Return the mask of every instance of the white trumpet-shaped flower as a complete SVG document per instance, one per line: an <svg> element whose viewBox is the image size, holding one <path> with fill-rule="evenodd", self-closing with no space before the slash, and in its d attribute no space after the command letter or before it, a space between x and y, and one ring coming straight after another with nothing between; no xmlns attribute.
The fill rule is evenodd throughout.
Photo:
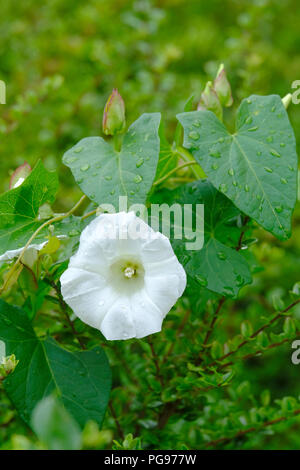
<svg viewBox="0 0 300 470"><path fill-rule="evenodd" d="M116 214L102 214L92 221L82 232L78 251L71 259L68 268L61 277L61 288L64 299L82 321L95 328L99 329L108 340L118 340L136 337L140 338L160 331L163 319L184 291L186 284L186 274L174 253L168 238L153 229L133 213L120 212Z"/></svg>

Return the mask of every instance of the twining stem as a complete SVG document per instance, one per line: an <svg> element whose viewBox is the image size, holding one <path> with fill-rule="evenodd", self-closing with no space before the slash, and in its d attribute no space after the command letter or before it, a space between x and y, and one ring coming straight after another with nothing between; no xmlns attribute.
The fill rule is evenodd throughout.
<svg viewBox="0 0 300 470"><path fill-rule="evenodd" d="M292 415L290 416L285 416L264 422L261 426L262 427L252 427L242 430L238 431L234 436L230 437L224 437L214 440L211 441L205 444L205 447L212 447L222 443L223 444L226 442L232 441L245 435L254 432L258 432L262 429L267 427L273 425L286 421L300 414L300 409L296 409L298 410L294 410Z"/></svg>
<svg viewBox="0 0 300 470"><path fill-rule="evenodd" d="M235 354L242 348L247 344L249 344L254 338L258 336L258 334L271 326L278 320L282 318L286 317L286 313L296 305L300 303L300 299L298 299L291 304L283 310L276 314L270 321L263 325L252 334L249 338L250 339L246 339L239 344L236 349L227 353L218 359L218 361L215 361L207 365L207 368L212 367L218 364L225 359ZM220 365L221 368L225 367L225 365ZM227 363L226 366L231 364Z"/></svg>
<svg viewBox="0 0 300 470"><path fill-rule="evenodd" d="M246 216L243 223L244 229L245 230L241 231L238 243L235 249L237 250L235 251L240 251L242 247L242 243L246 230L246 226L250 219L250 217L248 216Z"/></svg>
<svg viewBox="0 0 300 470"><path fill-rule="evenodd" d="M148 337L148 342L150 346L154 363L155 365L157 376L158 380L163 388L164 384L163 378L161 374L160 368L159 361L158 357L156 353L153 345L151 336Z"/></svg>
<svg viewBox="0 0 300 470"><path fill-rule="evenodd" d="M117 429L119 434L119 436L122 440L122 442L125 438L123 431L119 422L118 418L114 409L111 400L109 403L109 408L113 418L116 424Z"/></svg>
<svg viewBox="0 0 300 470"><path fill-rule="evenodd" d="M187 310L176 332L176 339L179 337L187 322L191 313L190 310ZM165 362L168 356L172 354L174 348L176 343L176 340L172 342L165 355L163 358L162 363L166 363Z"/></svg>
<svg viewBox="0 0 300 470"><path fill-rule="evenodd" d="M185 162L194 161L195 161L193 156L188 150L180 146L176 148L176 152ZM206 176L203 170L199 164L197 165L199 166L193 167L191 169L196 179L198 179L205 178Z"/></svg>
<svg viewBox="0 0 300 470"><path fill-rule="evenodd" d="M81 218L83 220L89 217L98 213L99 213L100 209L98 206L97 208L93 210L88 213L84 214Z"/></svg>
<svg viewBox="0 0 300 470"><path fill-rule="evenodd" d="M267 347L263 349L257 350L253 353L250 353L239 358L237 358L243 361L248 360L262 354L266 351L280 346L286 343L291 341L290 338L285 338L284 340L268 345ZM220 368L221 369L222 369L229 366L233 364L233 362L231 361L229 362L221 365ZM300 333L296 333L299 335Z"/></svg>
<svg viewBox="0 0 300 470"><path fill-rule="evenodd" d="M200 353L201 355L205 349L205 347L207 344L211 334L212 334L215 324L218 318L219 313L226 299L226 297L222 297L219 301L218 305L213 316L208 329L205 336Z"/></svg>
<svg viewBox="0 0 300 470"><path fill-rule="evenodd" d="M61 310L65 317L67 321L67 322L71 329L75 337L83 350L87 350L85 345L82 341L79 335L79 334L75 328L73 323L69 316L68 311L68 307L62 296L60 288L54 281L50 279L48 281L52 288L55 290L59 304L61 308Z"/></svg>
<svg viewBox="0 0 300 470"><path fill-rule="evenodd" d="M160 184L166 180L174 173L183 168L193 165L198 165L196 161L188 161L176 167L171 170L165 175L164 176L153 183L153 186L156 186Z"/></svg>
<svg viewBox="0 0 300 470"><path fill-rule="evenodd" d="M8 274L3 285L0 290L0 296L4 292L10 280L21 260L24 254L31 243L42 230L49 225L64 219L74 213L87 197L83 195L80 200L76 203L74 207L67 212L68 213L61 214L50 219L45 222L40 226L38 228L29 239L23 248L20 254Z"/></svg>
<svg viewBox="0 0 300 470"><path fill-rule="evenodd" d="M210 324L205 337L200 354L201 355L204 351L210 337L213 331L216 322L220 311L223 305L227 298L223 296L220 300L217 307ZM244 219L243 224L244 229L241 232L238 242L237 246L235 247L236 251L240 251L242 247L243 238L244 238L246 231L246 226L250 219L247 215ZM199 362L200 364L202 361L201 356Z"/></svg>

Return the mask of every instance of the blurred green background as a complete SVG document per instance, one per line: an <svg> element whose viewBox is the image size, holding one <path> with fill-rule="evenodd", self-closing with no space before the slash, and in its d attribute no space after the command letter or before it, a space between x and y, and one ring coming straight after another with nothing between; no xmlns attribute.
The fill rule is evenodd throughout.
<svg viewBox="0 0 300 470"><path fill-rule="evenodd" d="M26 159L32 166L40 157L49 169L58 168L61 186L56 205L59 210L70 208L79 195L70 172L61 162L62 154L83 137L100 134L103 107L113 87L117 87L125 100L128 124L144 112L162 111L168 137L172 139L176 123L175 114L181 112L188 97L194 94L196 103L207 80L213 78L220 63L224 61L233 91L235 109L241 100L251 94L278 94L283 96L291 91L292 82L300 78L300 53L299 2L295 0L212 0L208 1L190 0L118 0L56 0L41 2L34 0L8 0L1 3L0 37L0 78L7 83L7 104L0 107L0 151L1 191L7 190L10 173ZM300 280L300 208L298 204L294 219L294 236L286 243L279 242L263 231L258 231L259 244L255 249L258 260L265 268L252 286L246 289L237 306L231 309L233 313L240 308L239 313L226 319L227 329L234 330L245 316L251 319L262 309L271 310L273 293L285 299L293 284ZM252 364L244 375L256 394L266 387L272 390L272 399L287 395L298 396L300 367L290 365L290 345L286 345L265 362ZM253 437L248 448L300 448L300 425L298 421L287 433L284 426L275 436ZM11 428L1 430L0 438L16 448L29 446L33 437L19 421ZM300 149L300 106L290 105L289 113ZM105 431L96 447L109 445L113 436ZM228 111L226 118L232 121L232 111ZM187 432L178 425L176 433ZM294 312L300 318L300 309Z"/></svg>

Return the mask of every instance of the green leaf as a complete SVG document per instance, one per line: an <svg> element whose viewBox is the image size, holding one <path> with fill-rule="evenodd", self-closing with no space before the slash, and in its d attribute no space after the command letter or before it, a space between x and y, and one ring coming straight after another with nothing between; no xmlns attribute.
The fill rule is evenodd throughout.
<svg viewBox="0 0 300 470"><path fill-rule="evenodd" d="M119 196L128 196L128 204L145 202L147 195L150 190L155 177L159 154L160 142L158 133L160 121L160 113L154 113L141 115L129 128L123 139L121 151L117 152L110 144L100 137L90 137L82 139L78 144L66 152L63 157L63 163L70 168L76 181L84 193L92 200L99 204L108 203L113 204L117 209L119 202Z"/></svg>
<svg viewBox="0 0 300 470"><path fill-rule="evenodd" d="M285 239L290 236L291 228L291 217L296 202L297 172L297 158L294 134L286 111L278 95L264 96L251 95L248 99L243 100L237 112L236 132L231 134L212 112L206 111L200 111L178 114L178 119L184 127L184 147L189 148L198 163L202 166L210 181L229 198L233 201L235 205L280 239Z"/></svg>
<svg viewBox="0 0 300 470"><path fill-rule="evenodd" d="M29 424L32 411L40 400L54 392L59 396L64 406L82 428L88 420L93 420L101 425L108 402L111 384L111 375L109 365L103 350L99 347L90 351L74 352L67 351L50 338L43 340L37 337L24 311L17 307L11 306L0 299L0 340L4 341L6 346L6 355L15 354L19 362L14 372L8 376L4 383L5 388L21 417Z"/></svg>
<svg viewBox="0 0 300 470"><path fill-rule="evenodd" d="M294 336L296 333L296 327L295 323L293 319L289 317L287 317L284 321L283 330L286 335L290 336Z"/></svg>
<svg viewBox="0 0 300 470"><path fill-rule="evenodd" d="M53 203L58 187L58 182L57 173L47 171L40 160L32 171L22 184L16 188L6 192L0 196L0 255L9 250L16 249L25 245L28 239L37 228L41 225L43 221L39 220L39 208L46 202Z"/></svg>
<svg viewBox="0 0 300 470"><path fill-rule="evenodd" d="M239 238L240 230L237 226L237 218L240 213L230 200L220 193L206 180L201 180L185 185L173 191L163 191L156 196L160 202L186 204L192 204L194 209L196 204L204 204L204 232L205 236L203 249L199 250L186 250L185 240L170 239L177 256L187 272L199 285L219 294L235 297L243 285L251 283L251 276L248 265L242 254L233 249L237 244Z"/></svg>
<svg viewBox="0 0 300 470"><path fill-rule="evenodd" d="M58 398L50 395L39 402L33 411L31 422L32 423L32 427L40 440L51 450L79 450L81 447L81 433L80 428L77 423L66 410Z"/></svg>
<svg viewBox="0 0 300 470"><path fill-rule="evenodd" d="M244 337L249 338L253 333L253 328L251 323L247 320L246 320L241 323L241 333Z"/></svg>

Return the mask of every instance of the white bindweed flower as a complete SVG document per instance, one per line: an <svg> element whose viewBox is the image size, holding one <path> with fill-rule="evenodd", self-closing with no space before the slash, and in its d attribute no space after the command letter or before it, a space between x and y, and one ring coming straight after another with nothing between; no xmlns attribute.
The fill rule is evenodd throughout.
<svg viewBox="0 0 300 470"><path fill-rule="evenodd" d="M40 243L34 243L29 245L26 250L23 257L24 258L28 260L35 258L36 255L38 251L42 250L49 241L50 240L47 240ZM9 250L4 253L0 256L0 262L3 262L12 260L18 257L22 252L24 248L25 247L23 247L13 250ZM65 235L58 235L57 238L60 239L64 239L68 237Z"/></svg>
<svg viewBox="0 0 300 470"><path fill-rule="evenodd" d="M0 262L9 261L13 259L18 257L21 253L23 251L24 247L23 247L13 250L9 250L4 253L0 256ZM29 245L26 251L26 255L29 256L34 255L35 251L39 251L48 243L48 239L47 241L37 244L33 244Z"/></svg>
<svg viewBox="0 0 300 470"><path fill-rule="evenodd" d="M120 212L116 214L102 214L92 221L82 232L78 251L71 259L68 268L60 278L63 298L82 321L95 328L99 329L108 340L118 340L136 337L140 338L161 331L162 321L171 308L182 294L186 286L186 274L174 253L168 238L153 229L133 213Z"/></svg>

